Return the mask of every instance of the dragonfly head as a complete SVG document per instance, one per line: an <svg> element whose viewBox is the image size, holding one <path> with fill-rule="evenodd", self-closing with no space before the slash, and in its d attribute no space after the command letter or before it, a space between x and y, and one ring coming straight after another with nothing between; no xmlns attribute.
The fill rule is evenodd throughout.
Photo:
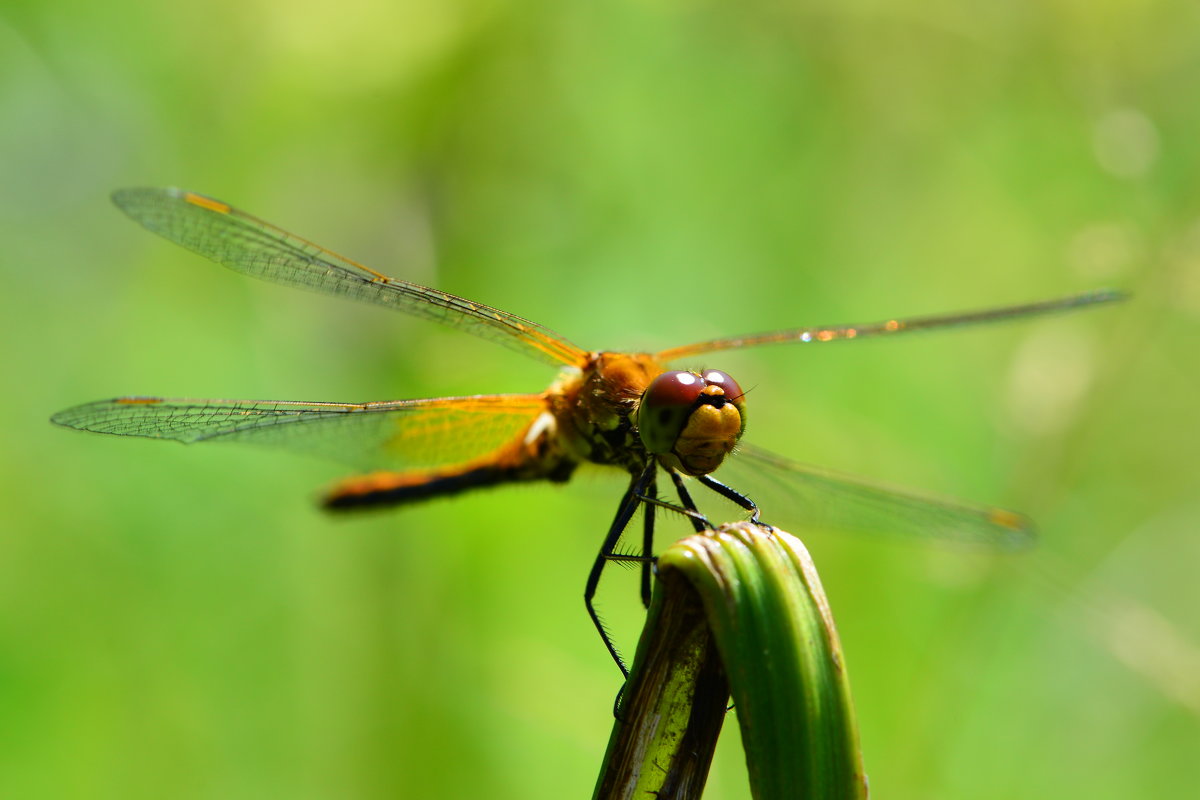
<svg viewBox="0 0 1200 800"><path fill-rule="evenodd" d="M657 457L663 465L690 475L703 475L713 472L737 443L745 427L745 410L742 390L729 375L718 370L706 370L699 372L673 370L662 373L651 382L642 396L637 413L637 424L640 437L648 452Z"/></svg>

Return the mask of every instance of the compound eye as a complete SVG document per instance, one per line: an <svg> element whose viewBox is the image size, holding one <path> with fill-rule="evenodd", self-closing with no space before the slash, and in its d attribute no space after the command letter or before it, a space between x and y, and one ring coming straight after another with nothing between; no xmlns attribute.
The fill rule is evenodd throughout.
<svg viewBox="0 0 1200 800"><path fill-rule="evenodd" d="M694 373L676 370L662 373L652 381L644 393L638 411L638 430L647 451L652 454L670 453L684 428L706 384L702 377Z"/></svg>
<svg viewBox="0 0 1200 800"><path fill-rule="evenodd" d="M717 386L721 388L726 399L740 409L743 407L743 392L735 380L725 372L714 369L707 369L702 372L702 377L706 385Z"/></svg>

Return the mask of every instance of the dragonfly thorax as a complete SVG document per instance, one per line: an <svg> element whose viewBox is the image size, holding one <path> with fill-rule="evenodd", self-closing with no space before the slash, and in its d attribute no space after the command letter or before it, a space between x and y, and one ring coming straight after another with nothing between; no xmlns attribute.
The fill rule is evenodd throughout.
<svg viewBox="0 0 1200 800"><path fill-rule="evenodd" d="M662 365L649 355L599 352L592 354L581 370L566 370L547 394L552 412L557 417L564 447L579 460L619 467L631 473L641 472L650 459L637 434L634 418L640 397L653 379L663 371Z"/></svg>

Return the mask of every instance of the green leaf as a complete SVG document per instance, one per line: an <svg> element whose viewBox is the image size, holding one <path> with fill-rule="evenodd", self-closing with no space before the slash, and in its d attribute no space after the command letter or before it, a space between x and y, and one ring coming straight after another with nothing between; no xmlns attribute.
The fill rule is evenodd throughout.
<svg viewBox="0 0 1200 800"><path fill-rule="evenodd" d="M844 660L830 611L812 560L800 541L785 532L739 522L684 539L662 553L654 597L594 797L699 798L731 690L741 728L753 795L760 800L780 798L844 799L866 797L866 787Z"/></svg>

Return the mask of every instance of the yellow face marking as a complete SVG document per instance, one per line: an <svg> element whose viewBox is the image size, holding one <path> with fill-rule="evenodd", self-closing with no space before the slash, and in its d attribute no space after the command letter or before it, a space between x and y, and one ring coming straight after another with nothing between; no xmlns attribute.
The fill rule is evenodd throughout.
<svg viewBox="0 0 1200 800"><path fill-rule="evenodd" d="M740 432L741 426L740 414L732 404L726 404L719 409L710 405L701 405L692 412L684 429L680 435L680 439L711 441L732 440Z"/></svg>
<svg viewBox="0 0 1200 800"><path fill-rule="evenodd" d="M189 192L183 194L183 199L187 202L200 207L213 211L217 213L226 214L230 213L231 209L229 205L205 196Z"/></svg>
<svg viewBox="0 0 1200 800"><path fill-rule="evenodd" d="M707 474L715 470L735 445L742 431L742 418L737 408L730 402L719 409L710 405L702 405L694 410L676 441L672 454L678 459L684 472L692 475Z"/></svg>

